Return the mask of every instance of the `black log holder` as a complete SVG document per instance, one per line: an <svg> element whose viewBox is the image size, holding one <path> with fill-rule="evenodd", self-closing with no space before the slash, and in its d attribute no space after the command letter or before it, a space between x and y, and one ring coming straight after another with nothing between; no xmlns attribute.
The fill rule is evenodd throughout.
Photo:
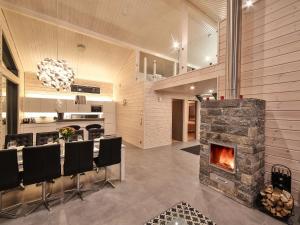
<svg viewBox="0 0 300 225"><path fill-rule="evenodd" d="M274 164L272 167L271 172L271 185L275 188L279 188L280 190L284 190L289 192L290 194L291 192L291 172L289 168L283 165L278 164ZM263 197L260 193L259 193L256 200L256 205L257 209L266 214L267 214L276 219L287 224L293 224L290 218L295 215L294 214L294 205L293 203L293 208L291 210L291 214L281 218L281 217L274 216L273 214L266 209L265 208L261 201ZM293 202L294 204L294 199Z"/></svg>

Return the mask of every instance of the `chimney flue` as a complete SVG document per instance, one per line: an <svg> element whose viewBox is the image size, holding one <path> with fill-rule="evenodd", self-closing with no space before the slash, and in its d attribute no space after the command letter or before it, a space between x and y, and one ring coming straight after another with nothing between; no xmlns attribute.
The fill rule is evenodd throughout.
<svg viewBox="0 0 300 225"><path fill-rule="evenodd" d="M227 0L227 41L226 62L225 89L225 93L226 99L235 99L239 97L239 79L240 69L241 35L241 31L242 9L242 0Z"/></svg>

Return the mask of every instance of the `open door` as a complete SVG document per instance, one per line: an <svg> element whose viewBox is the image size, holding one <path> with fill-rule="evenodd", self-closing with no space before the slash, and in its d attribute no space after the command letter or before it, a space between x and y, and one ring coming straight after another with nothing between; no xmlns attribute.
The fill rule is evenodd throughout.
<svg viewBox="0 0 300 225"><path fill-rule="evenodd" d="M172 139L178 141L183 141L183 116L184 100L177 99L173 99L172 102Z"/></svg>
<svg viewBox="0 0 300 225"><path fill-rule="evenodd" d="M188 109L189 107L188 114L188 141L191 141L196 139L196 134L197 116L197 102L195 101L188 101Z"/></svg>

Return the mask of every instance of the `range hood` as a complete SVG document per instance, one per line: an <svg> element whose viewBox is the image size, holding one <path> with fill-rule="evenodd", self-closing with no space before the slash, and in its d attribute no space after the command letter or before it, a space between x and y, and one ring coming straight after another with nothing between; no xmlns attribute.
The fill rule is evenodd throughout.
<svg viewBox="0 0 300 225"><path fill-rule="evenodd" d="M80 95L76 95L75 102L75 104L86 104L86 96Z"/></svg>

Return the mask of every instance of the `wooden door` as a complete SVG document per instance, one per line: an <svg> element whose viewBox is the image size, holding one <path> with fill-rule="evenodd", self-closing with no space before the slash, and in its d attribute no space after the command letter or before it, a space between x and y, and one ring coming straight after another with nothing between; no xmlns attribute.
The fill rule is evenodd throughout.
<svg viewBox="0 0 300 225"><path fill-rule="evenodd" d="M179 141L183 141L183 114L184 100L177 99L173 99L172 104L172 139L175 140Z"/></svg>

